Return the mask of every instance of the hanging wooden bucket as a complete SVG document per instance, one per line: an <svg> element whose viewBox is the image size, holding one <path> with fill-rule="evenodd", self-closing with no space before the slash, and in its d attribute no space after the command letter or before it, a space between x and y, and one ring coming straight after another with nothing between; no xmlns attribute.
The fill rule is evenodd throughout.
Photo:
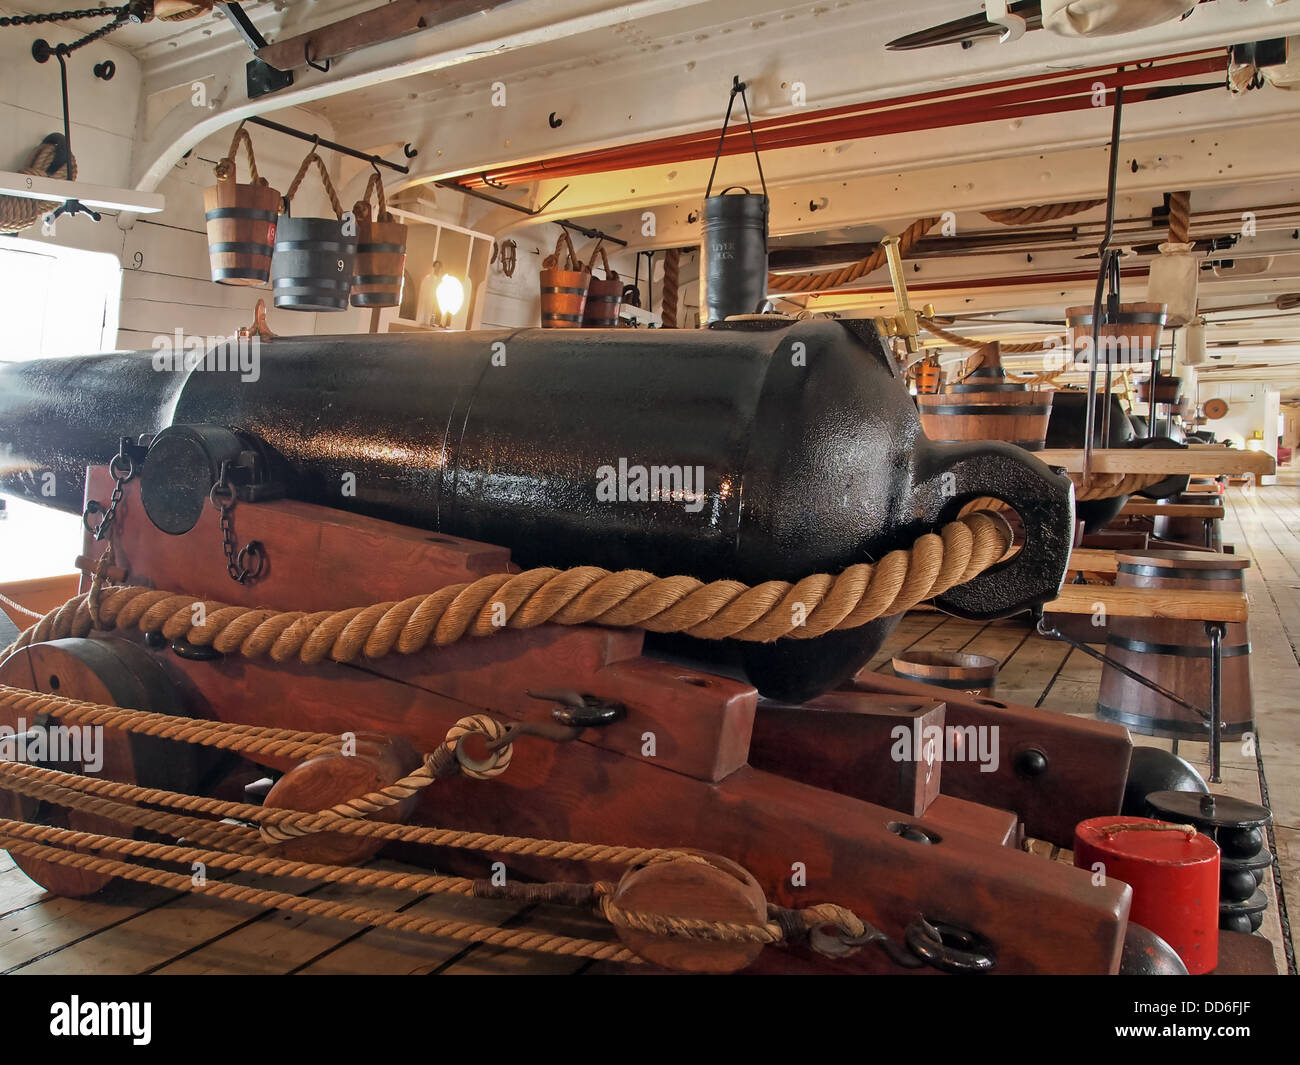
<svg viewBox="0 0 1300 1065"><path fill-rule="evenodd" d="M893 672L896 676L943 688L962 691L975 696L991 697L995 689L999 663L997 659L980 655L941 651L937 652L914 651L895 657L892 661Z"/></svg>
<svg viewBox="0 0 1300 1065"><path fill-rule="evenodd" d="M543 261L543 268L540 273L541 295L541 324L543 328L578 328L582 327L591 274L576 256L567 231L562 228L555 251ZM561 266L561 249L565 249L565 258Z"/></svg>
<svg viewBox="0 0 1300 1065"><path fill-rule="evenodd" d="M932 395L939 392L943 382L943 373L937 357L933 354L928 356L914 367L914 378L918 395Z"/></svg>
<svg viewBox="0 0 1300 1065"><path fill-rule="evenodd" d="M323 161L313 149L304 160L284 200L284 211L278 223L271 270L275 307L306 311L340 311L348 308L357 248L357 237L346 235L342 208ZM336 214L335 218L294 218L290 216L291 202L313 160L317 167Z"/></svg>
<svg viewBox="0 0 1300 1065"><path fill-rule="evenodd" d="M381 178L377 172L371 175L364 198L353 206L357 224L357 249L350 301L353 307L391 307L400 305L403 285L407 238L407 225L394 221L387 209ZM377 193L378 212L372 213L370 201L372 191Z"/></svg>
<svg viewBox="0 0 1300 1065"><path fill-rule="evenodd" d="M1156 404L1178 405L1182 398L1182 379L1178 377L1161 376L1155 390L1155 400ZM1137 390L1139 401L1151 403L1151 382L1149 378L1138 382Z"/></svg>
<svg viewBox="0 0 1300 1065"><path fill-rule="evenodd" d="M598 244L588 268L591 272L582 324L584 328L617 328L624 285L619 276L610 266L604 249ZM594 272L597 254L601 258L606 276L602 279L595 277Z"/></svg>
<svg viewBox="0 0 1300 1065"><path fill-rule="evenodd" d="M1163 515L1156 515L1153 520L1152 535L1158 539L1208 548L1219 552L1222 548L1222 499L1215 494L1186 492L1164 502L1179 504L1218 507L1219 515L1211 518Z"/></svg>
<svg viewBox="0 0 1300 1065"><path fill-rule="evenodd" d="M1210 640L1202 621L1111 617L1108 627L1107 654L1123 665L1174 692L1188 702L1209 712L1210 700ZM1242 592L1248 560L1237 556L1193 551L1163 550L1117 554L1116 586L1161 589L1172 595L1187 589ZM1200 716L1141 685L1107 664L1102 672L1097 708L1099 718L1124 725L1141 735L1208 740L1208 726ZM1250 674L1250 645L1246 623L1228 623L1222 645L1222 709L1225 737L1238 737L1253 728L1253 699Z"/></svg>
<svg viewBox="0 0 1300 1065"><path fill-rule="evenodd" d="M204 190L205 215L212 281L224 284L248 286L264 285L269 281L281 194L258 175L251 140L242 123L236 131L228 153L216 166L217 185ZM236 154L241 143L245 146L252 181L248 184L237 183Z"/></svg>
<svg viewBox="0 0 1300 1065"><path fill-rule="evenodd" d="M916 398L923 431L932 442L955 443L976 440L1001 440L1011 442L1031 451L1043 450L1051 413L1053 392L1046 390L1030 390L1026 385L1007 380L1000 362L1000 346L994 342L975 353L982 363L960 382L950 384L941 392L931 394L919 393Z"/></svg>
<svg viewBox="0 0 1300 1065"><path fill-rule="evenodd" d="M1100 342L1094 341L1093 306L1075 306L1067 309L1067 322L1072 332L1076 362L1090 366L1090 349L1096 342L1101 349L1096 363L1104 367L1109 359L1111 366L1121 366L1153 360L1159 350L1162 330L1165 323L1165 305L1153 303L1124 303L1113 317L1103 310Z"/></svg>

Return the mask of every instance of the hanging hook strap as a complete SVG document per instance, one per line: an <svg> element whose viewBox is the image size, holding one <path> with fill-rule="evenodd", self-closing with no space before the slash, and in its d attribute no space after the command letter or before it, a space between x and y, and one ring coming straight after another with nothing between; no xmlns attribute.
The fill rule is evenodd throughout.
<svg viewBox="0 0 1300 1065"><path fill-rule="evenodd" d="M555 251L543 261L543 268L548 269L562 269L568 271L585 271L586 269L576 254L567 230L561 228ZM564 266L559 266L561 249L565 250L566 257Z"/></svg>
<svg viewBox="0 0 1300 1065"><path fill-rule="evenodd" d="M331 180L325 163L313 147L302 163L289 189L284 198L286 213L306 174L311 163L315 162L336 217L341 219L344 212L336 191Z"/></svg>
<svg viewBox="0 0 1300 1065"><path fill-rule="evenodd" d="M252 185L266 184L265 180L259 177L251 138L245 127L245 123L241 122L234 133L230 147L226 155L215 165L214 172L219 181L237 180L237 154L240 144L244 146L248 160L248 166Z"/></svg>
<svg viewBox="0 0 1300 1065"><path fill-rule="evenodd" d="M373 221L380 223L392 222L392 216L388 211L384 194L382 178L377 167L368 180L366 188L362 198L356 202L353 209L358 221L368 221L372 220L371 201L372 195L376 198L378 209L373 215Z"/></svg>
<svg viewBox="0 0 1300 1065"><path fill-rule="evenodd" d="M748 106L746 92L747 86L739 80L739 76L733 76L733 83L727 109L706 191L706 199L711 195L712 186L723 147L736 95L741 97L762 188L764 197L768 195L752 120Z"/></svg>
<svg viewBox="0 0 1300 1065"><path fill-rule="evenodd" d="M620 281L619 275L612 268L609 263L606 252L601 243L599 241L596 247L593 251L588 268L594 274L598 255L603 265L606 281Z"/></svg>

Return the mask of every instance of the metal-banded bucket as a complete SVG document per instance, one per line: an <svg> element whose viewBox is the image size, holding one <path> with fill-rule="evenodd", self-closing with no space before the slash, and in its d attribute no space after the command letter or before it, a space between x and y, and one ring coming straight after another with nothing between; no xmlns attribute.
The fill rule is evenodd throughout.
<svg viewBox="0 0 1300 1065"><path fill-rule="evenodd" d="M583 322L591 274L577 257L567 232L562 228L555 251L543 261L543 268L540 273L541 295L541 324L543 328L581 328ZM566 256L561 267L560 255L562 248Z"/></svg>
<svg viewBox="0 0 1300 1065"><path fill-rule="evenodd" d="M323 218L294 218L282 214L278 225L271 275L275 307L307 311L340 311L348 308L357 249L357 238L343 236L343 222L337 219Z"/></svg>
<svg viewBox="0 0 1300 1065"><path fill-rule="evenodd" d="M926 394L919 391L916 399L923 431L930 440L941 443L954 443L988 439L1007 441L1031 451L1043 450L1051 414L1053 393L1048 390L1031 390L1023 383L1008 380L1001 366L999 345L995 343L981 348L975 355L982 363L959 382L951 383L941 392Z"/></svg>
<svg viewBox="0 0 1300 1065"><path fill-rule="evenodd" d="M284 200L285 211L278 222L271 269L274 304L278 308L306 311L342 311L349 305L357 248L357 236L347 235L343 212L323 162L313 149L304 161ZM292 218L288 212L293 198L309 166L315 160L336 214L335 218Z"/></svg>
<svg viewBox="0 0 1300 1065"><path fill-rule="evenodd" d="M365 197L354 205L354 213L357 220L357 248L350 301L352 306L362 308L391 307L400 305L403 286L408 227L394 220L387 209L381 181L376 173L370 177ZM377 191L378 209L372 214L370 199L372 190Z"/></svg>
<svg viewBox="0 0 1300 1065"><path fill-rule="evenodd" d="M265 285L269 279L281 194L258 176L251 141L242 125L237 129L228 154L216 165L217 184L204 190L205 218L212 280L223 284L249 286ZM235 156L241 142L246 148L252 182L237 183Z"/></svg>
<svg viewBox="0 0 1300 1065"><path fill-rule="evenodd" d="M1204 711L1210 710L1211 640L1204 621L1110 617L1107 627L1107 656L1168 689ZM1137 587L1163 591L1173 600L1186 589L1242 593L1249 560L1238 556L1198 551L1162 550L1117 554L1116 588ZM1131 731L1150 736L1208 740L1210 726L1198 714L1141 685L1108 664L1103 666L1097 705L1098 718L1127 726ZM1250 646L1247 623L1226 623L1222 644L1221 700L1224 737L1237 737L1253 729L1253 699L1250 671Z"/></svg>
<svg viewBox="0 0 1300 1065"><path fill-rule="evenodd" d="M1153 361L1158 354L1166 315L1165 305L1154 303L1124 303L1114 315L1103 309L1101 320L1100 340L1096 339L1092 306L1077 306L1066 309L1067 322L1072 332L1076 361L1088 366L1093 352L1087 351L1089 347L1097 348L1096 363L1104 367L1109 359L1111 366Z"/></svg>
<svg viewBox="0 0 1300 1065"><path fill-rule="evenodd" d="M962 691L975 696L989 697L994 693L999 663L997 659L981 655L941 651L914 651L893 657L892 668L896 676L943 688Z"/></svg>
<svg viewBox="0 0 1300 1065"><path fill-rule="evenodd" d="M584 328L617 328L624 286L620 277L610 266L604 249L598 245L592 256L589 266L591 273L582 323ZM602 259L605 276L602 280L594 275L597 254Z"/></svg>
<svg viewBox="0 0 1300 1065"><path fill-rule="evenodd" d="M731 315L751 314L760 310L767 297L769 200L766 195L753 194L739 186L732 186L718 195L706 198L702 217L701 264L701 302L705 323L722 320ZM741 195L727 195L734 188L741 188Z"/></svg>

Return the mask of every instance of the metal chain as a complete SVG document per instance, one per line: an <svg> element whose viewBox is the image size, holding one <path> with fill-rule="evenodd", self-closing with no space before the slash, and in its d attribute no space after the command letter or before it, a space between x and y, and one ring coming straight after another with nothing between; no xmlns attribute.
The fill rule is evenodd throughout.
<svg viewBox="0 0 1300 1065"><path fill-rule="evenodd" d="M112 22L86 35L69 45L57 45L55 51L61 51L64 55L68 54L105 37L126 25L129 21L124 14L119 14Z"/></svg>
<svg viewBox="0 0 1300 1065"><path fill-rule="evenodd" d="M232 580L242 585L257 580L261 575L266 559L264 547L260 542L255 540L237 549L237 542L234 531L232 514L236 504L235 490L229 481L227 467L222 463L221 478L213 487L210 494L210 501L219 509L223 552L227 562L227 571Z"/></svg>
<svg viewBox="0 0 1300 1065"><path fill-rule="evenodd" d="M69 11L0 17L0 27L23 25L54 23L94 17L103 17L111 15L117 18L124 18L130 10L130 4L124 4L116 8L106 8L84 9Z"/></svg>
<svg viewBox="0 0 1300 1065"><path fill-rule="evenodd" d="M102 541L108 537L112 530L118 507L121 501L125 485L134 478L136 472L133 460L126 454L120 453L110 462L109 471L115 479L115 485L107 509L93 499L88 503L83 514L83 527L94 535L95 541ZM103 515L98 525L91 527L90 520L92 515L100 511ZM125 472L120 472L119 462L126 465Z"/></svg>

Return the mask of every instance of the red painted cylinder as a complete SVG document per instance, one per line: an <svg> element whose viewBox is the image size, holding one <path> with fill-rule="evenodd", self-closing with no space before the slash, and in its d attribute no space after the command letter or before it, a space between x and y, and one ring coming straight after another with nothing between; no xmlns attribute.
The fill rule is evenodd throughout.
<svg viewBox="0 0 1300 1065"><path fill-rule="evenodd" d="M1156 933L1176 951L1193 975L1210 972L1217 967L1219 934L1218 921L1220 854L1217 845L1208 837L1197 832L1190 837L1177 826L1164 822L1120 815L1100 817L1081 822L1075 829L1074 865L1129 884L1133 892L1130 920Z"/></svg>

